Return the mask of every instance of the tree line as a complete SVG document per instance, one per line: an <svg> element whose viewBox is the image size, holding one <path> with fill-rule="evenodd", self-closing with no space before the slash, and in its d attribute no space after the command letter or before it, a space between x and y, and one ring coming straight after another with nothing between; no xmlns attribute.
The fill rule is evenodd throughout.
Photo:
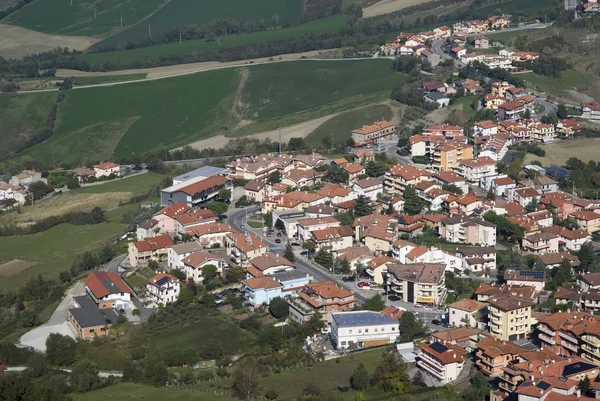
<svg viewBox="0 0 600 401"><path fill-rule="evenodd" d="M25 227L14 225L0 226L0 236L30 235L45 231L60 224L66 223L74 225L89 225L98 224L106 221L103 210L99 207L95 207L89 212L73 212L59 216L52 216L41 220L32 225Z"/></svg>

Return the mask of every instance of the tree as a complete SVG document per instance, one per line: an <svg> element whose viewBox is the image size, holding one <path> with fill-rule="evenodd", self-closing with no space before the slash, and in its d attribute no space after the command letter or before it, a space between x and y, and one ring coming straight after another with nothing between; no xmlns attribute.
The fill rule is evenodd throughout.
<svg viewBox="0 0 600 401"><path fill-rule="evenodd" d="M79 181L76 176L73 176L69 177L66 184L68 189L72 190L80 187Z"/></svg>
<svg viewBox="0 0 600 401"><path fill-rule="evenodd" d="M295 257L292 246L288 243L285 249L285 251L283 255L285 258L291 262L293 262L295 261Z"/></svg>
<svg viewBox="0 0 600 401"><path fill-rule="evenodd" d="M272 212L266 212L268 213L264 213L263 216L264 225L268 227L272 227L273 223L273 216Z"/></svg>
<svg viewBox="0 0 600 401"><path fill-rule="evenodd" d="M161 387L165 385L168 379L168 371L165 364L162 359L155 355L151 353L145 357L142 365L143 371L143 379L144 383L157 387Z"/></svg>
<svg viewBox="0 0 600 401"><path fill-rule="evenodd" d="M269 177L269 180L268 180L270 184L276 184L281 182L281 174L279 170L275 170Z"/></svg>
<svg viewBox="0 0 600 401"><path fill-rule="evenodd" d="M224 188L218 191L218 196L219 200L223 201L228 202L231 200L231 194L232 196L231 190Z"/></svg>
<svg viewBox="0 0 600 401"><path fill-rule="evenodd" d="M455 194L463 194L463 192L461 188L460 188L455 184L443 184L442 187L443 190L451 192Z"/></svg>
<svg viewBox="0 0 600 401"><path fill-rule="evenodd" d="M306 149L306 145L303 139L299 137L290 138L290 139L288 143L288 151L296 151Z"/></svg>
<svg viewBox="0 0 600 401"><path fill-rule="evenodd" d="M289 304L284 299L280 297L275 297L277 298L272 299L269 305L269 311L274 318L279 319L284 318L282 317L288 316L289 310Z"/></svg>
<svg viewBox="0 0 600 401"><path fill-rule="evenodd" d="M338 166L331 166L327 171L324 177L325 180L331 183L344 184L348 182L349 176L348 172L342 168Z"/></svg>
<svg viewBox="0 0 600 401"><path fill-rule="evenodd" d="M202 273L203 281L207 283L214 279L217 276L218 272L218 267L212 264L209 264L202 267Z"/></svg>
<svg viewBox="0 0 600 401"><path fill-rule="evenodd" d="M525 207L525 210L530 213L535 211L538 209L539 205L538 199L534 197Z"/></svg>
<svg viewBox="0 0 600 401"><path fill-rule="evenodd" d="M331 269L333 265L333 258L332 254L323 249L321 249L316 253L314 258L315 262L324 267L328 269Z"/></svg>
<svg viewBox="0 0 600 401"><path fill-rule="evenodd" d="M400 341L407 341L411 340L416 336L423 333L425 329L423 322L417 318L415 314L409 311L406 311L399 320L399 329L401 334Z"/></svg>
<svg viewBox="0 0 600 401"><path fill-rule="evenodd" d="M258 365L251 361L247 361L238 367L234 372L232 390L235 397L246 401L250 401L257 396L259 392L258 373Z"/></svg>
<svg viewBox="0 0 600 401"><path fill-rule="evenodd" d="M356 204L354 210L354 216L356 217L360 217L369 215L373 213L372 206L371 208L370 200L363 195L359 195L357 199L356 200Z"/></svg>
<svg viewBox="0 0 600 401"><path fill-rule="evenodd" d="M278 398L278 394L275 390L271 389L270 389L265 392L265 398L270 401L276 400Z"/></svg>
<svg viewBox="0 0 600 401"><path fill-rule="evenodd" d="M559 286L568 286L573 278L572 272L572 268L571 264L568 259L564 258L559 266L551 271L552 277L550 281L547 285L549 290L555 290Z"/></svg>
<svg viewBox="0 0 600 401"><path fill-rule="evenodd" d="M523 118L528 120L531 119L531 112L529 108L528 107L525 111L524 115L523 113Z"/></svg>
<svg viewBox="0 0 600 401"><path fill-rule="evenodd" d="M212 211L216 216L220 216L226 213L228 209L228 205L225 203L216 201L212 201L207 203L206 204L206 208Z"/></svg>
<svg viewBox="0 0 600 401"><path fill-rule="evenodd" d="M368 177L379 177L383 175L384 175L385 171L384 165L381 163L377 161L370 161L366 164L365 169L365 171Z"/></svg>
<svg viewBox="0 0 600 401"><path fill-rule="evenodd" d="M239 266L232 266L227 269L226 279L227 277L228 282L232 282L235 283L239 282L245 278L246 274L245 269Z"/></svg>
<svg viewBox="0 0 600 401"><path fill-rule="evenodd" d="M378 384L382 384L385 382L393 382L398 381L404 372L406 367L402 360L401 356L394 350L384 353L379 363L374 372L373 381Z"/></svg>
<svg viewBox="0 0 600 401"><path fill-rule="evenodd" d="M355 369L350 377L350 383L352 388L358 391L364 390L368 387L369 383L369 375L363 363L360 363Z"/></svg>
<svg viewBox="0 0 600 401"><path fill-rule="evenodd" d="M97 206L92 209L91 213L92 219L95 224L100 223L105 221L105 216L103 210L99 207Z"/></svg>
<svg viewBox="0 0 600 401"><path fill-rule="evenodd" d="M307 241L302 244L302 248L306 250L309 256L313 254L314 250L316 249L316 245L314 242L310 241Z"/></svg>
<svg viewBox="0 0 600 401"><path fill-rule="evenodd" d="M556 114L559 119L564 119L568 118L568 111L565 105L561 103L558 106Z"/></svg>
<svg viewBox="0 0 600 401"><path fill-rule="evenodd" d="M369 298L364 302L363 307L364 310L376 311L378 312L386 308L385 303L385 302L381 295L382 294L377 294L370 298Z"/></svg>
<svg viewBox="0 0 600 401"><path fill-rule="evenodd" d="M591 387L591 383L589 377L587 376L585 376L579 383L578 387L580 391L582 396L586 396L590 391Z"/></svg>
<svg viewBox="0 0 600 401"><path fill-rule="evenodd" d="M172 269L168 272L176 278L181 281L185 281L187 277L186 276L185 272L179 269Z"/></svg>
<svg viewBox="0 0 600 401"><path fill-rule="evenodd" d="M33 194L33 198L37 200L41 198L54 191L52 187L48 185L41 181L40 181L32 183L29 187L29 191Z"/></svg>
<svg viewBox="0 0 600 401"><path fill-rule="evenodd" d="M92 362L86 359L84 359L79 361L73 366L71 374L69 376L69 381L75 391L79 393L84 393L92 390L96 385L100 383L97 366Z"/></svg>
<svg viewBox="0 0 600 401"><path fill-rule="evenodd" d="M55 333L50 334L46 340L46 355L49 361L52 365L63 366L70 366L75 360L75 356L76 344L75 340L68 336L65 336Z"/></svg>
<svg viewBox="0 0 600 401"><path fill-rule="evenodd" d="M422 212L423 206L423 202L421 198L417 194L413 186L409 185L405 187L404 196L405 201L404 208L404 212L410 215L416 215Z"/></svg>
<svg viewBox="0 0 600 401"><path fill-rule="evenodd" d="M37 353L33 353L27 360L27 367L24 373L27 377L34 378L38 378L43 376L47 373L48 369L48 363L46 359L41 355Z"/></svg>
<svg viewBox="0 0 600 401"><path fill-rule="evenodd" d="M489 189L486 195L486 199L489 200L495 200L496 196L493 190L491 189Z"/></svg>

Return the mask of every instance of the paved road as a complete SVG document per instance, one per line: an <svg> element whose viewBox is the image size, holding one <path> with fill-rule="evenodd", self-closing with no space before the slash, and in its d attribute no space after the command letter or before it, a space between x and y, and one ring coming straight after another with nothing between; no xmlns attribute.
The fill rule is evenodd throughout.
<svg viewBox="0 0 600 401"><path fill-rule="evenodd" d="M539 119L541 119L541 117L550 115L556 113L558 109L558 106L552 103L542 99L536 97L535 102L535 103L543 107L545 109L540 113L534 114L533 113L532 118Z"/></svg>
<svg viewBox="0 0 600 401"><path fill-rule="evenodd" d="M118 377L122 377L124 375L120 372L100 371L99 370L98 375L100 377L106 378L112 376ZM6 371L21 372L27 369L27 367L23 366L14 366L12 367L8 367L7 366ZM73 370L66 368L62 368L64 369L60 369L61 371L71 373L72 371Z"/></svg>
<svg viewBox="0 0 600 401"><path fill-rule="evenodd" d="M398 160L398 164L403 165L410 164L414 164L410 157L402 156L398 155L396 151L397 151L397 141L385 141L381 143L385 148L385 153L388 158L395 158Z"/></svg>

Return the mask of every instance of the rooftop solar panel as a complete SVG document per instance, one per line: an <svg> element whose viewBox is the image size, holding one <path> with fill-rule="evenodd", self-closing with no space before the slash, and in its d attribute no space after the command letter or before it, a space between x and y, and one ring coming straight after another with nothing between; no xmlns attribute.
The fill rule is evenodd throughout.
<svg viewBox="0 0 600 401"><path fill-rule="evenodd" d="M158 286L161 286L168 282L169 280L169 278L168 277L164 277L160 279L156 282L157 287Z"/></svg>
<svg viewBox="0 0 600 401"><path fill-rule="evenodd" d="M567 377L596 367L597 366L584 362L578 362L564 366L563 375Z"/></svg>
<svg viewBox="0 0 600 401"><path fill-rule="evenodd" d="M544 272L542 271L520 271L520 275L525 276L532 277L537 279L541 279L544 278Z"/></svg>
<svg viewBox="0 0 600 401"><path fill-rule="evenodd" d="M446 352L448 349L445 345L439 342L435 342L429 347L440 354Z"/></svg>
<svg viewBox="0 0 600 401"><path fill-rule="evenodd" d="M545 391L547 389L552 386L550 384L542 381L543 382L540 382L535 386Z"/></svg>

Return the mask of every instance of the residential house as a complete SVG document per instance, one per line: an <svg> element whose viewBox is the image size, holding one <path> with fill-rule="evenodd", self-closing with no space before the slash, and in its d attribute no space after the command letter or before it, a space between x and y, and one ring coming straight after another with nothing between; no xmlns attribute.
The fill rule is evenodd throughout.
<svg viewBox="0 0 600 401"><path fill-rule="evenodd" d="M437 67L442 61L442 56L438 53L427 50L424 50L421 54L420 58L422 63L426 63L433 68Z"/></svg>
<svg viewBox="0 0 600 401"><path fill-rule="evenodd" d="M194 252L198 252L203 250L203 246L199 243L195 241L174 245L168 248L167 253L167 266L171 269L179 269L183 268L183 259L187 257Z"/></svg>
<svg viewBox="0 0 600 401"><path fill-rule="evenodd" d="M295 265L284 257L271 252L268 252L260 256L255 257L249 260L249 265L246 269L249 276L255 277L266 276L285 271L289 271L295 269Z"/></svg>
<svg viewBox="0 0 600 401"><path fill-rule="evenodd" d="M496 248L493 246L483 246L479 247L457 248L456 252L456 256L461 260L462 264L461 271L469 270L471 272L486 272L496 269Z"/></svg>
<svg viewBox="0 0 600 401"><path fill-rule="evenodd" d="M159 305L166 305L177 301L180 293L180 283L178 279L171 274L161 273L149 279L146 287L147 293L147 298Z"/></svg>
<svg viewBox="0 0 600 401"><path fill-rule="evenodd" d="M567 228L558 226L551 226L544 229L544 231L559 236L559 245L570 251L579 251L581 248L581 246L591 240L591 236L588 232L581 230L571 230Z"/></svg>
<svg viewBox="0 0 600 401"><path fill-rule="evenodd" d="M251 233L244 234L232 232L225 235L225 245L228 255L234 263L241 266L245 266L249 265L249 261L254 258L266 254L268 251L268 245L262 241L259 237Z"/></svg>
<svg viewBox="0 0 600 401"><path fill-rule="evenodd" d="M517 296L532 299L536 298L536 287L529 285L509 285L505 284L498 286L493 284L481 283L474 292L475 299L481 302L487 302L491 297L506 295Z"/></svg>
<svg viewBox="0 0 600 401"><path fill-rule="evenodd" d="M593 102L588 102L586 103L582 103L580 110L581 112L581 117L587 119L594 121L595 120L600 120L600 106Z"/></svg>
<svg viewBox="0 0 600 401"><path fill-rule="evenodd" d="M352 247L354 233L351 227L345 226L338 226L336 227L327 227L323 229L317 230L311 232L312 240L317 246L318 250L324 249L333 252L351 247Z"/></svg>
<svg viewBox="0 0 600 401"><path fill-rule="evenodd" d="M478 183L483 177L496 175L496 162L492 158L485 156L470 160L463 160L459 163L458 174L462 175L465 179L471 183Z"/></svg>
<svg viewBox="0 0 600 401"><path fill-rule="evenodd" d="M488 305L485 303L469 299L461 299L447 306L448 320L448 324L454 327L467 327L485 329L487 325Z"/></svg>
<svg viewBox="0 0 600 401"><path fill-rule="evenodd" d="M460 215L456 215L442 220L440 228L440 236L449 242L456 243L470 244L486 246L494 246L496 243L496 226L492 223L473 217L467 217Z"/></svg>
<svg viewBox="0 0 600 401"><path fill-rule="evenodd" d="M566 139L572 139L583 127L581 126L573 120L569 119L565 119L557 122L555 126L555 130L557 134Z"/></svg>
<svg viewBox="0 0 600 401"><path fill-rule="evenodd" d="M366 263L367 267L365 271L370 277L372 282L380 285L384 283L385 279L385 275L387 272L387 268L389 265L398 263L399 261L394 258L386 256L378 256L373 258Z"/></svg>
<svg viewBox="0 0 600 401"><path fill-rule="evenodd" d="M85 183L90 177L95 177L96 173L95 169L84 168L82 167L78 167L72 170L74 175L78 180L79 184Z"/></svg>
<svg viewBox="0 0 600 401"><path fill-rule="evenodd" d="M97 306L97 309L131 309L131 297L132 291L122 278L117 273L111 272L101 272L90 273L84 280L84 285L86 293L94 302Z"/></svg>
<svg viewBox="0 0 600 401"><path fill-rule="evenodd" d="M487 36L481 35L477 35L472 37L474 41L474 47L477 49L485 49L489 48L489 39Z"/></svg>
<svg viewBox="0 0 600 401"><path fill-rule="evenodd" d="M569 218L573 220L577 225L580 229L586 231L591 234L595 232L600 231L600 213L596 213L592 211L588 210L580 210L570 214Z"/></svg>
<svg viewBox="0 0 600 401"><path fill-rule="evenodd" d="M354 154L354 158L356 162L361 163L366 163L370 161L374 161L375 159L375 154L372 150L366 149L358 149Z"/></svg>
<svg viewBox="0 0 600 401"><path fill-rule="evenodd" d="M310 218L320 218L329 216L333 216L335 210L333 206L329 206L320 204L318 205L311 206L305 209L305 215L309 217Z"/></svg>
<svg viewBox="0 0 600 401"><path fill-rule="evenodd" d="M374 311L351 311L347 312L336 312L332 314L331 334L334 347L340 350L365 348L395 343L399 336L399 324L398 320Z"/></svg>
<svg viewBox="0 0 600 401"><path fill-rule="evenodd" d="M73 297L73 308L68 309L67 317L67 321L77 334L78 337L85 340L106 336L110 327L116 324L119 316L115 310L111 308L105 309L99 309L97 304L92 299L89 295L87 296L77 296Z"/></svg>
<svg viewBox="0 0 600 401"><path fill-rule="evenodd" d="M365 265L368 261L372 259L372 252L368 247L363 245L364 246L354 246L342 249L336 251L337 257L340 260L345 260L349 262L351 271L355 271L359 264Z"/></svg>
<svg viewBox="0 0 600 401"><path fill-rule="evenodd" d="M250 180L244 187L245 195L249 201L258 203L262 202L265 198L267 194L267 185L265 181Z"/></svg>
<svg viewBox="0 0 600 401"><path fill-rule="evenodd" d="M432 341L442 342L446 341L448 343L458 345L464 348L469 352L470 352L476 349L476 344L482 337L483 330L474 328L464 327L457 327L435 332L432 335Z"/></svg>
<svg viewBox="0 0 600 401"><path fill-rule="evenodd" d="M390 122L382 120L374 122L371 126L364 126L351 132L355 145L361 146L376 143L380 140L388 138L392 136L396 133L396 126Z"/></svg>
<svg viewBox="0 0 600 401"><path fill-rule="evenodd" d="M303 242L308 241L312 239L312 232L329 228L339 227L341 222L332 216L324 216L326 217L312 218L307 218L298 220L297 225L298 235L298 239Z"/></svg>
<svg viewBox="0 0 600 401"><path fill-rule="evenodd" d="M507 269L504 274L504 279L507 285L512 286L529 286L534 287L536 292L540 292L544 290L545 285L546 277L545 271L514 270Z"/></svg>
<svg viewBox="0 0 600 401"><path fill-rule="evenodd" d="M289 316L294 320L300 323L308 322L314 314L318 312L323 316L323 320L329 323L332 321L331 314L334 312L341 312L353 310L355 303L355 298L352 292L337 286L332 280L307 284L297 292L298 297L293 299L288 300L289 307Z"/></svg>
<svg viewBox="0 0 600 401"><path fill-rule="evenodd" d="M506 177L495 178L491 180L491 190L495 195L499 197L503 196L510 190L516 188L516 182L510 177L506 176Z"/></svg>
<svg viewBox="0 0 600 401"><path fill-rule="evenodd" d="M547 269L551 270L560 266L564 259L568 260L570 264L573 268L577 268L581 263L578 257L573 255L568 252L554 252L552 253L547 253L538 255L538 259L543 265Z"/></svg>
<svg viewBox="0 0 600 401"><path fill-rule="evenodd" d="M527 109L525 105L521 102L515 101L504 103L498 106L498 116L501 121L507 120L512 121L519 120L523 115Z"/></svg>
<svg viewBox="0 0 600 401"><path fill-rule="evenodd" d="M225 247L226 243L226 237L234 232L233 228L224 223L210 223L194 227L188 230L188 234L195 238L198 243L204 248L219 247Z"/></svg>
<svg viewBox="0 0 600 401"><path fill-rule="evenodd" d="M541 198L541 194L535 189L531 187L527 187L523 188L517 188L511 189L507 191L507 200L510 202L514 202L519 204L520 206L525 207L532 202L538 202Z"/></svg>
<svg viewBox="0 0 600 401"><path fill-rule="evenodd" d="M406 215L395 215L396 225L395 227L397 232L401 235L407 235L410 237L420 235L423 231L425 225L422 221L421 215L412 216ZM390 227L388 227L388 232L390 231Z"/></svg>
<svg viewBox="0 0 600 401"><path fill-rule="evenodd" d="M386 212L390 211L398 213L402 212L404 208L405 200L397 196L389 194L383 194L377 201L380 212Z"/></svg>
<svg viewBox="0 0 600 401"><path fill-rule="evenodd" d="M467 352L462 347L445 342L432 342L434 343L422 345L418 354L419 359L417 365L423 370L437 379L440 383L447 384L456 380L465 366L466 360L465 355Z"/></svg>
<svg viewBox="0 0 600 401"><path fill-rule="evenodd" d="M330 183L325 185L317 191L317 195L322 196L329 200L331 204L336 205L340 203L356 199L357 195L351 189L343 187L337 184Z"/></svg>
<svg viewBox="0 0 600 401"><path fill-rule="evenodd" d="M318 172L314 170L310 169L306 170L302 169L293 169L286 172L283 176L281 182L285 184L289 185L294 188L299 188L312 187L320 183L324 173Z"/></svg>
<svg viewBox="0 0 600 401"><path fill-rule="evenodd" d="M211 210L207 209L198 209L200 210L190 211L187 213L181 214L175 217L175 230L177 234L181 235L190 234L194 228L203 225L214 223L216 223L219 219Z"/></svg>
<svg viewBox="0 0 600 401"><path fill-rule="evenodd" d="M434 103L438 105L438 107L445 107L449 106L450 100L450 98L442 94L435 92L431 92L424 95L424 100L427 102Z"/></svg>
<svg viewBox="0 0 600 401"><path fill-rule="evenodd" d="M529 337L531 330L532 321L531 316L531 308L537 302L533 299L510 295L498 295L488 299L489 309L489 323L490 333L493 338L505 341L513 341Z"/></svg>
<svg viewBox="0 0 600 401"><path fill-rule="evenodd" d="M175 245L170 236L165 234L130 243L128 247L128 258L131 267L136 267L141 264L145 264L151 260L157 260L167 257L169 247Z"/></svg>
<svg viewBox="0 0 600 401"><path fill-rule="evenodd" d="M183 214L189 213L192 209L191 207L183 203L179 202L175 202L157 212L152 218L154 220L158 223L157 226L161 232L176 232L177 226L176 217Z"/></svg>
<svg viewBox="0 0 600 401"><path fill-rule="evenodd" d="M212 200L230 201L232 199L219 199L219 191L223 189L232 190L233 186L232 180L222 176L218 175L206 178L201 176L189 180L182 183L165 188L161 190L161 205L165 206L170 204L179 202L191 207L196 207Z"/></svg>
<svg viewBox="0 0 600 401"><path fill-rule="evenodd" d="M458 47L451 48L450 52L457 58L459 59L467 53L467 51L464 47L460 46L456 46Z"/></svg>
<svg viewBox="0 0 600 401"><path fill-rule="evenodd" d="M192 281L196 283L202 282L204 278L203 269L205 266L212 265L217 268L217 272L220 276L227 266L226 259L217 254L203 251L196 251L182 259L182 267L179 268L185 272L188 281Z"/></svg>
<svg viewBox="0 0 600 401"><path fill-rule="evenodd" d="M242 293L245 299L251 306L256 307L263 305L268 305L274 298L283 298L283 285L271 276L264 276L262 277L250 278L242 281Z"/></svg>
<svg viewBox="0 0 600 401"><path fill-rule="evenodd" d="M493 94L485 94L483 97L483 105L486 109L491 110L498 110L499 106L507 102L506 97L496 94L491 93Z"/></svg>
<svg viewBox="0 0 600 401"><path fill-rule="evenodd" d="M405 188L409 185L414 186L420 182L429 179L432 175L429 171L417 168L412 165L398 165L393 167L385 173L385 179L384 184L386 192L394 194L403 194Z"/></svg>
<svg viewBox="0 0 600 401"><path fill-rule="evenodd" d="M108 177L112 176L119 177L120 175L120 165L112 162L105 162L94 166L95 176L97 178Z"/></svg>
<svg viewBox="0 0 600 401"><path fill-rule="evenodd" d="M349 177L349 183L353 183L358 180L358 177L365 174L365 168L363 165L354 163L349 163L345 165L344 164L343 169L348 173Z"/></svg>
<svg viewBox="0 0 600 401"><path fill-rule="evenodd" d="M387 293L395 295L399 297L401 301L417 304L442 305L446 298L447 294L445 283L445 265L439 264L419 263L421 264L393 264L388 266L388 273L386 277L385 284L387 288Z"/></svg>
<svg viewBox="0 0 600 401"><path fill-rule="evenodd" d="M475 364L480 371L487 376L495 377L500 375L509 362L514 360L521 354L527 351L526 349L513 343L514 342L499 340L492 337L485 337L477 343L476 361Z"/></svg>
<svg viewBox="0 0 600 401"><path fill-rule="evenodd" d="M364 178L366 179L357 180L354 184L353 189L354 193L358 196L364 196L372 201L376 201L379 196L383 194L383 182L382 178Z"/></svg>
<svg viewBox="0 0 600 401"><path fill-rule="evenodd" d="M526 251L536 254L550 253L559 251L559 236L546 232L542 232L537 234L527 236L522 239L522 248Z"/></svg>

